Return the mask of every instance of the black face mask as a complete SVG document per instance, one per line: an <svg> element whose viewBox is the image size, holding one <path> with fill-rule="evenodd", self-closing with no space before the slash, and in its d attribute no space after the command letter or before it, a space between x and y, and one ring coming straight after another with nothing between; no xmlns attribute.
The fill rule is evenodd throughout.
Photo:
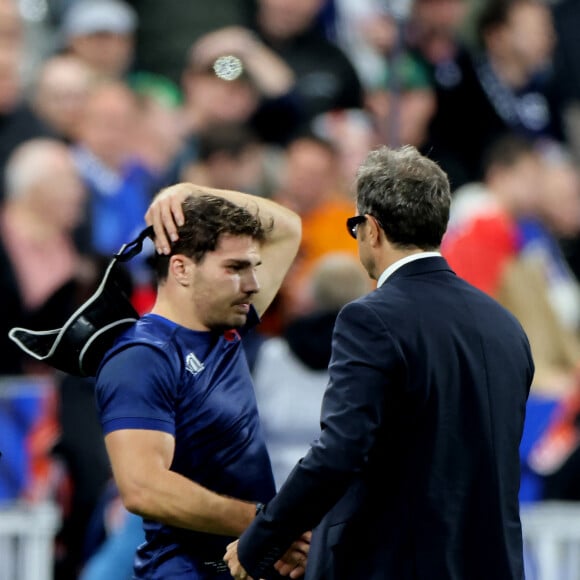
<svg viewBox="0 0 580 580"><path fill-rule="evenodd" d="M37 331L16 327L9 330L9 337L25 352L36 359L44 362L57 369L76 376L94 376L102 359L118 335L138 320L139 316L124 290L119 277L119 264L129 260L142 251L144 239L154 234L151 226L142 231L136 239L124 245L111 260L97 289L60 328L44 331Z"/></svg>

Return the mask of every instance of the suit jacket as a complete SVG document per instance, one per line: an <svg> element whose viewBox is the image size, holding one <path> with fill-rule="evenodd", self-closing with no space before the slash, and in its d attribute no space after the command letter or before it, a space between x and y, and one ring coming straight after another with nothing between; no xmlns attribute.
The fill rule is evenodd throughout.
<svg viewBox="0 0 580 580"><path fill-rule="evenodd" d="M241 537L238 550L240 561L253 578L267 578L272 564L302 532L315 527L305 579L394 580L418 579L433 580L523 579L522 539L518 498L520 471L518 450L534 367L527 337L515 317L495 301L455 275L442 257L427 257L409 263L396 270L381 287L342 308L334 330L329 384L322 403L321 433L275 497Z"/></svg>

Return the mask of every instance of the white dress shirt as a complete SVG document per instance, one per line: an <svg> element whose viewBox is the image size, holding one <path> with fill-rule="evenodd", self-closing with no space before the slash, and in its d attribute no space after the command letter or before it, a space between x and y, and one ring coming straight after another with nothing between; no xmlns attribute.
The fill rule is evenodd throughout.
<svg viewBox="0 0 580 580"><path fill-rule="evenodd" d="M441 257L441 253L436 251L431 251L427 252L423 252L407 256L398 260L385 269L378 279L377 286L378 287L382 286L389 277L398 269L404 265L413 261L420 259L434 257Z"/></svg>

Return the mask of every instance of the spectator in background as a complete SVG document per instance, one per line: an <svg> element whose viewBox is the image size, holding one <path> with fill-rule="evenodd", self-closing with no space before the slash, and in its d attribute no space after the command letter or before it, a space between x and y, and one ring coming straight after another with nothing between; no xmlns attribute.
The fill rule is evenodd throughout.
<svg viewBox="0 0 580 580"><path fill-rule="evenodd" d="M356 245L344 227L344 222L353 212L353 200L348 190L344 189L338 164L339 160L337 150L329 141L311 134L306 134L293 140L287 148L286 159L281 175L279 189L272 195L276 201L298 213L302 219L302 238L297 256L281 288L275 313L280 317L275 326L283 325L302 311L306 306L308 297L307 282L312 268L318 259L330 252L342 251L357 256Z"/></svg>
<svg viewBox="0 0 580 580"><path fill-rule="evenodd" d="M0 0L0 52L7 50L20 50L23 48L24 36L24 28L22 19L20 15L18 4L16 0Z"/></svg>
<svg viewBox="0 0 580 580"><path fill-rule="evenodd" d="M558 147L551 147L540 151L542 161L541 192L537 200L535 215L520 221L519 225L522 235L522 258L535 262L543 273L547 284L549 301L562 325L580 336L580 287L578 279L574 274L567 261L561 245L564 241L576 238L580 233L580 178L577 167L569 151Z"/></svg>
<svg viewBox="0 0 580 580"><path fill-rule="evenodd" d="M379 133L375 120L368 111L361 109L340 109L319 115L312 121L312 129L314 134L330 142L338 153L338 170L340 174L341 188L345 191L351 191L358 168L370 150L376 147L380 143Z"/></svg>
<svg viewBox="0 0 580 580"><path fill-rule="evenodd" d="M562 132L557 107L551 102L548 71L555 43L555 37L551 13L546 3L540 0L492 0L484 3L478 15L476 29L479 47L470 54L465 54L458 62L462 80L452 87L439 86L437 108L430 130L429 140L425 148L449 175L453 190L466 183L482 179L481 161L483 153L493 140L506 131L513 131L533 140L547 139L562 140Z"/></svg>
<svg viewBox="0 0 580 580"><path fill-rule="evenodd" d="M556 148L553 152L549 150L545 153L546 167L543 173L544 185L541 200L542 217L547 225L560 241L573 238L579 234L580 214L579 201L580 187L578 166L571 152L565 148Z"/></svg>
<svg viewBox="0 0 580 580"><path fill-rule="evenodd" d="M54 375L53 369L24 355L8 337L8 330L18 326L39 330L58 328L92 292L99 277L97 266L76 250L72 233L83 217L86 193L68 147L58 140L45 138L29 140L15 149L6 165L6 195L0 219L0 293L2 297L0 312L2 327L0 334L0 374L30 374L49 373L57 379L59 439L54 450L65 466L66 480L73 485L70 494L61 488L62 524L57 536L58 549L55 558L55 577L61 580L76 580L77 568L81 559L85 528L104 484L110 476L110 472L96 414L92 386L72 381L66 376Z"/></svg>
<svg viewBox="0 0 580 580"><path fill-rule="evenodd" d="M2 114L3 125L5 122L5 116L17 107L20 103L22 95L22 85L19 73L19 53L11 49L0 49L0 111Z"/></svg>
<svg viewBox="0 0 580 580"><path fill-rule="evenodd" d="M544 499L577 500L580 477L580 456L578 423L580 415L580 342L579 326L580 292L577 278L571 273L559 243L561 239L577 236L580 229L580 187L577 168L558 146L536 148L527 139L510 134L493 143L485 156L483 184L463 186L456 191L452 206L450 226L443 243L442 252L456 272L497 299L517 317L528 335L536 367L520 451L522 466L520 502Z"/></svg>
<svg viewBox="0 0 580 580"><path fill-rule="evenodd" d="M385 72L385 77L366 93L366 108L372 115L382 142L395 146L406 144L421 148L425 146L429 133L429 126L436 112L436 96L425 65L409 52L401 52L391 59L390 66Z"/></svg>
<svg viewBox="0 0 580 580"><path fill-rule="evenodd" d="M0 341L2 352L0 374L17 374L47 371L42 365L38 368L29 358L24 359L20 350L8 337L8 331L16 325L35 329L56 328L73 313L82 294L82 288L87 281L79 277L83 273L90 274L90 269L82 268L81 258L73 243L73 230L82 220L85 191L67 147L58 141L47 139L33 139L17 147L9 158L6 168L6 197L2 209L0 225L0 255L2 288Z"/></svg>
<svg viewBox="0 0 580 580"><path fill-rule="evenodd" d="M135 43L134 35L138 24L136 13L131 6L122 0L77 0L72 2L64 14L61 27L61 34L65 52L75 55L92 68L95 73L106 78L123 78L130 70L133 62Z"/></svg>
<svg viewBox="0 0 580 580"><path fill-rule="evenodd" d="M428 69L432 86L440 86L444 88L451 88L462 81L462 73L457 62L465 54L465 26L470 2L466 0L414 0L411 4L411 8L408 20L405 24L404 43L411 53L423 63Z"/></svg>
<svg viewBox="0 0 580 580"><path fill-rule="evenodd" d="M531 216L541 192L541 167L539 155L528 140L509 133L500 137L487 151L483 161L485 169L483 181L470 184L458 190L451 206L449 226L443 241L443 248L450 263L457 268L457 272L483 291L497 297L505 264L520 250L521 242L517 229L518 219ZM457 243L459 238L464 239L464 243ZM486 243L495 238L495 244Z"/></svg>
<svg viewBox="0 0 580 580"><path fill-rule="evenodd" d="M580 28L580 4L575 0L563 0L553 4L554 22L558 40L556 46L553 63L554 69L554 87L560 97L561 109L565 133L576 163L580 163L580 57L579 36L577 32ZM566 256L577 278L580 279L580 236L566 237L564 245Z"/></svg>
<svg viewBox="0 0 580 580"><path fill-rule="evenodd" d="M254 386L267 446L269 451L277 490L296 463L303 455L309 444L318 434L320 429L320 404L329 379L328 369L331 351L331 339L335 320L341 307L348 302L363 295L373 289L370 280L356 257L345 253L329 253L320 258L313 267L308 282L310 303L304 311L284 327L281 336L267 338L259 349L253 370Z"/></svg>
<svg viewBox="0 0 580 580"><path fill-rule="evenodd" d="M184 4L183 0L165 0L161 2L137 0L127 0L136 10L139 20L139 27L137 33L137 43L136 60L137 68L151 71L171 79L173 83L179 85L183 69L184 57L194 40L210 31L234 24L237 25L244 21L247 10L247 0L221 0L217 2L188 2Z"/></svg>
<svg viewBox="0 0 580 580"><path fill-rule="evenodd" d="M157 175L136 156L137 148L135 142L139 109L137 98L125 83L118 81L105 81L94 88L88 98L79 128L79 135L73 150L76 165L88 190L89 195L85 219L78 233L79 244L83 251L106 258L106 262L123 244L132 239L145 227L144 215L157 187ZM150 270L146 263L147 251L130 262L131 279L134 285L150 284Z"/></svg>
<svg viewBox="0 0 580 580"><path fill-rule="evenodd" d="M134 156L142 162L151 172L153 181L157 183L156 188L160 188L168 184L167 179L176 158L184 145L185 136L183 128L180 124L179 108L174 98L175 94L171 86L167 87L169 93L159 91L162 87L158 77L153 78L153 84L148 84L147 79L149 75L139 73L138 78L132 77L130 85L137 98L137 115Z"/></svg>
<svg viewBox="0 0 580 580"><path fill-rule="evenodd" d="M3 177L4 167L10 154L17 146L31 138L50 136L50 132L37 116L26 101L22 84L21 70L22 62L22 52L11 45L5 46L0 45L0 202L3 196ZM0 0L1 5L7 0Z"/></svg>
<svg viewBox="0 0 580 580"><path fill-rule="evenodd" d="M190 51L190 63L199 69L211 67L215 74L219 71L214 67L217 57L232 55L238 57L242 66L241 74L245 73L256 89L261 99L275 99L288 94L293 87L295 80L293 72L283 60L273 51L260 42L250 31L241 27L232 26L212 31L201 37L195 42Z"/></svg>
<svg viewBox="0 0 580 580"><path fill-rule="evenodd" d="M237 27L229 27L206 34L193 43L188 52L182 76L183 104L179 113L185 141L185 145L177 156L167 177L167 183L179 182L185 166L198 162L198 139L200 134L210 131L215 125L230 124L248 125L262 141L279 145L287 140L297 122L299 114L296 102L292 95L295 76L286 64L245 29ZM217 75L214 66L217 58L224 56L238 58L239 71L226 79Z"/></svg>
<svg viewBox="0 0 580 580"><path fill-rule="evenodd" d="M295 91L304 110L304 118L306 125L318 114L336 109L362 108L364 104L362 84L354 66L342 49L327 39L317 26L319 15L325 0L257 0L255 17L251 27L261 40L279 56L293 70L295 77Z"/></svg>
<svg viewBox="0 0 580 580"><path fill-rule="evenodd" d="M400 35L398 15L394 11L390 3L379 0L334 0L336 39L337 44L343 49L355 68L365 91L374 89L378 80L385 77L388 66L389 55L393 54L401 40Z"/></svg>
<svg viewBox="0 0 580 580"><path fill-rule="evenodd" d="M557 40L553 59L554 73L554 87L559 95L564 127L576 161L580 161L580 60L578 56L580 52L580 38L578 34L580 27L580 4L575 0L562 0L554 3L552 7Z"/></svg>
<svg viewBox="0 0 580 580"><path fill-rule="evenodd" d="M190 148L195 155L195 137L202 131L209 130L214 124L229 123L248 124L262 141L280 145L285 143L300 118L301 112L293 92L295 80L294 74L285 62L247 30L240 27L228 27L207 33L194 42L188 53L186 67L183 73L182 82L184 95L183 122L190 139ZM229 78L218 77L214 66L218 57L231 56L239 59L240 71ZM190 154L190 160L196 156Z"/></svg>
<svg viewBox="0 0 580 580"><path fill-rule="evenodd" d="M577 333L564 326L550 302L548 281L544 270L524 256L531 253L532 242L529 238L527 249L522 225L523 221L537 220L540 215L540 200L543 193L542 173L544 169L541 158L530 142L520 137L509 134L501 138L492 145L486 154L483 186L468 210L463 210L461 219L453 216L442 246L442 252L456 273L503 304L517 316L528 335L536 367L532 391L552 397L565 396L576 388L577 380L576 371L580 357L580 343ZM452 206L466 202L464 198L464 188L458 190ZM546 236L548 232L544 227L543 231Z"/></svg>
<svg viewBox="0 0 580 580"><path fill-rule="evenodd" d="M522 322L536 342L531 346L552 354L551 364L565 368L567 389L553 393L537 389L533 391L528 402L528 413L520 452L523 460L520 498L552 500L576 501L580 499L580 340L580 284L568 265L559 243L564 238L577 237L580 232L580 181L576 164L568 154L557 147L542 151L541 193L537 200L536 215L519 221L522 241L520 270L526 277L512 275L512 300L506 304ZM545 288L545 297L538 301L537 292L530 292L534 287Z"/></svg>
<svg viewBox="0 0 580 580"><path fill-rule="evenodd" d="M31 106L38 117L52 133L56 137L68 143L74 142L79 137L78 133L85 103L95 80L95 76L91 68L77 57L70 55L56 55L45 60L41 66L31 96Z"/></svg>
<svg viewBox="0 0 580 580"><path fill-rule="evenodd" d="M201 133L198 140L198 161L187 166L181 176L181 180L219 189L235 190L262 196L269 197L270 193L265 168L265 147L251 129L245 125L235 124L221 124L216 125Z"/></svg>
<svg viewBox="0 0 580 580"><path fill-rule="evenodd" d="M137 93L144 97L143 111L149 113L147 121L165 116L161 123L167 122L170 129L165 132L157 130L157 135L148 137L152 139L161 137L164 145L173 148L165 139L175 131L169 112L181 102L181 96L179 87L162 75L135 68L136 34L139 22L135 9L128 3L123 0L74 0L64 11L61 24L62 50L64 54L76 57L88 66L96 77L102 80L116 80L125 82ZM152 154L154 163L158 162L159 149L155 152L155 145L148 147L141 139L144 154ZM164 159L161 163L163 170L168 162ZM169 154L174 156L172 149Z"/></svg>

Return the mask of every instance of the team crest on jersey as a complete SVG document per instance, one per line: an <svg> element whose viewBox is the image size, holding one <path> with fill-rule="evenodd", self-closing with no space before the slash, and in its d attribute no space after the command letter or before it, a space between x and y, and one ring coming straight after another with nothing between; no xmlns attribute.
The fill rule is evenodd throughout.
<svg viewBox="0 0 580 580"><path fill-rule="evenodd" d="M196 357L194 353L191 353L187 355L185 363L186 363L186 370L192 374L195 375L199 374L205 368L203 363Z"/></svg>

